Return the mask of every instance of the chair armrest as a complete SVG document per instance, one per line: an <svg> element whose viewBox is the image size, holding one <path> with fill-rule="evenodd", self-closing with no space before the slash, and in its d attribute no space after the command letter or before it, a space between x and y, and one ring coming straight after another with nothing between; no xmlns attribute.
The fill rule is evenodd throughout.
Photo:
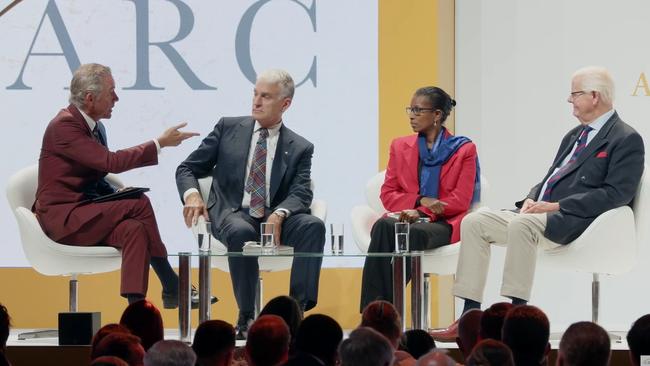
<svg viewBox="0 0 650 366"><path fill-rule="evenodd" d="M362 253L367 253L370 242L370 234L373 224L382 216L367 205L353 206L351 213L352 231L353 237L357 246Z"/></svg>

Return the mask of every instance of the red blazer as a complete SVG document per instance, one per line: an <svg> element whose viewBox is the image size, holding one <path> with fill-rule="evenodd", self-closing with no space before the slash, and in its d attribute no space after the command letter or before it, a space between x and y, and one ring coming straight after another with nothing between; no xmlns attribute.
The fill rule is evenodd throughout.
<svg viewBox="0 0 650 366"><path fill-rule="evenodd" d="M76 231L84 225L103 214L100 204L81 203L84 199L83 190L88 184L104 177L108 173L119 173L138 167L154 165L158 162L156 144L151 141L127 149L111 152L103 145L95 140L87 123L77 108L72 105L62 109L46 128L43 139L39 163L38 185L34 208L41 224L49 237L56 241Z"/></svg>
<svg viewBox="0 0 650 366"><path fill-rule="evenodd" d="M391 144L389 160L384 183L381 189L380 197L385 208L390 211L399 211L407 209L416 209L423 212L433 220L440 218L424 206L414 207L419 195L419 183L418 170L419 154L416 134L395 139ZM441 217L447 221L452 227L451 243L460 241L460 223L470 208L474 189L477 153L475 145L471 142L462 145L452 157L442 166L440 176L439 199L447 203Z"/></svg>

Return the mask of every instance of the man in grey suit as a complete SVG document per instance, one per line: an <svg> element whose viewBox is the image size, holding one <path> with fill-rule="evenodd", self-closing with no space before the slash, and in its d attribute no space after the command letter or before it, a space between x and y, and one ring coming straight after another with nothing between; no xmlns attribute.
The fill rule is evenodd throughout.
<svg viewBox="0 0 650 366"><path fill-rule="evenodd" d="M501 295L512 299L513 304L525 304L530 298L538 248L549 249L568 244L580 236L596 217L608 210L630 204L636 193L644 168L644 144L641 137L635 130L620 119L613 107L614 83L608 71L600 67L586 67L575 72L572 79L571 90L567 101L573 105L573 114L581 123L564 136L552 165L540 183L533 187L524 200L516 203L517 212L509 211L480 210L465 216L461 226L461 246L453 294L465 300L464 312L474 308L480 308L489 262L491 244L506 244L507 250L502 282ZM433 333L434 338L441 340L453 336L457 331L457 322L448 328Z"/></svg>
<svg viewBox="0 0 650 366"><path fill-rule="evenodd" d="M325 237L324 222L309 214L313 193L310 186L311 161L314 148L311 143L285 126L281 117L291 104L295 87L291 76L283 70L268 70L259 75L255 85L252 110L252 116L222 118L201 144L177 169L176 180L179 192L184 203L183 215L189 228L201 215L212 222L213 235L226 245L231 252L241 252L245 241L258 241L260 222L274 223L275 243L294 246L295 252L323 252ZM256 281L259 269L257 258L230 257L229 261L230 273L239 310L238 339L245 338L249 324L253 318ZM295 258L291 274L290 294L306 311L316 306L321 258ZM199 193L197 179L212 174L213 182L207 205L203 201Z"/></svg>

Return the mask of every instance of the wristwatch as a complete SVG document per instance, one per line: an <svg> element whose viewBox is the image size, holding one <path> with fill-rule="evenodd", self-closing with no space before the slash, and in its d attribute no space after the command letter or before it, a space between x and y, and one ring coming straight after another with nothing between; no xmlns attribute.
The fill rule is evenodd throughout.
<svg viewBox="0 0 650 366"><path fill-rule="evenodd" d="M284 219L288 216L287 215L285 211L281 210L277 210L272 213L276 215L277 215Z"/></svg>

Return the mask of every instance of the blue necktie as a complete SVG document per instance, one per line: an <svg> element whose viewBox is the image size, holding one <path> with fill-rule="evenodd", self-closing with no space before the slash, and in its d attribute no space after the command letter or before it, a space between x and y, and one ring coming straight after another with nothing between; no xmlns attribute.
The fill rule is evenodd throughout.
<svg viewBox="0 0 650 366"><path fill-rule="evenodd" d="M554 174L548 179L547 186L542 197L542 201L549 201L553 187L558 180L563 177L564 173L573 165L581 153L587 145L587 139L589 132L594 129L589 126L585 126L582 131L577 141L577 145L573 154L568 162L563 166Z"/></svg>

